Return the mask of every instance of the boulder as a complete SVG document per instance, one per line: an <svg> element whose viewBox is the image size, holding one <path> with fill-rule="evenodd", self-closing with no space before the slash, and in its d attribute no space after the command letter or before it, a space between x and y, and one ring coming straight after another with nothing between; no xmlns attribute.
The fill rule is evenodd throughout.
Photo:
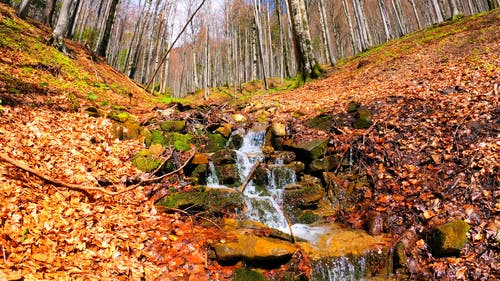
<svg viewBox="0 0 500 281"><path fill-rule="evenodd" d="M325 153L329 139L330 138L323 138L325 139L320 139L309 141L299 144L292 144L289 148L296 153L298 160L309 162L323 157Z"/></svg>
<svg viewBox="0 0 500 281"><path fill-rule="evenodd" d="M469 224L462 220L455 220L442 225L437 226L434 230L432 240L430 244L432 249L433 254L438 257L442 257L449 256L458 255L461 249L464 247L468 240L467 237L467 233L470 229Z"/></svg>
<svg viewBox="0 0 500 281"><path fill-rule="evenodd" d="M127 112L116 110L112 110L106 117L110 119L119 122L124 123L127 121L135 121L135 117Z"/></svg>
<svg viewBox="0 0 500 281"><path fill-rule="evenodd" d="M321 181L318 179L311 176L305 175L300 182L286 186L285 189L283 201L286 208L289 210L296 208L304 209L311 208L316 208L320 201L325 195L325 191L321 185Z"/></svg>
<svg viewBox="0 0 500 281"><path fill-rule="evenodd" d="M244 132L238 130L238 131L233 132L229 139L229 140L227 143L227 147L233 149L238 149L242 146L244 137Z"/></svg>
<svg viewBox="0 0 500 281"><path fill-rule="evenodd" d="M122 123L120 122L113 121L112 130L112 134L115 139L125 140L130 139L135 139L139 137L141 133L141 127L139 123L135 121L128 120Z"/></svg>
<svg viewBox="0 0 500 281"><path fill-rule="evenodd" d="M261 264L269 267L269 263L273 263L277 265L287 263L297 249L292 243L277 239L265 237L259 237L248 231L240 230L234 233L238 239L234 242L224 243L216 243L212 245L215 254L218 261L235 263L242 260L257 266Z"/></svg>
<svg viewBox="0 0 500 281"><path fill-rule="evenodd" d="M243 199L241 194L236 192L224 192L220 190L214 190L204 191L194 190L196 191L185 192L175 192L159 200L157 205L165 207L184 210L188 210L191 212L207 212L212 215L218 216L230 211L234 212L235 209L241 209L243 206Z"/></svg>
<svg viewBox="0 0 500 281"><path fill-rule="evenodd" d="M158 156L162 153L158 154L155 150L146 149L139 152L132 157L132 162L135 167L144 172L150 172L158 168L162 161Z"/></svg>
<svg viewBox="0 0 500 281"><path fill-rule="evenodd" d="M282 123L277 122L273 122L270 128L273 135L273 136L278 137L283 137L287 135L287 132L286 125Z"/></svg>
<svg viewBox="0 0 500 281"><path fill-rule="evenodd" d="M216 129L216 132L223 136L223 137L227 138L231 135L233 127L233 125L229 123L227 123L220 126L220 127Z"/></svg>
<svg viewBox="0 0 500 281"><path fill-rule="evenodd" d="M237 159L236 153L234 150L228 149L223 149L218 151L211 156L211 159L217 167L217 165L226 164L232 164L236 163Z"/></svg>
<svg viewBox="0 0 500 281"><path fill-rule="evenodd" d="M166 144L171 145L178 151L187 151L191 149L192 138L191 135L187 134L173 133L167 133L165 136Z"/></svg>
<svg viewBox="0 0 500 281"><path fill-rule="evenodd" d="M365 109L359 109L356 114L355 117L355 119L353 123L353 127L357 129L364 129L369 128L373 124L372 120L371 113L369 110Z"/></svg>
<svg viewBox="0 0 500 281"><path fill-rule="evenodd" d="M207 143L206 152L211 153L218 151L225 148L225 147L227 140L223 135L216 133L215 134L211 133L207 133L206 135L208 139Z"/></svg>
<svg viewBox="0 0 500 281"><path fill-rule="evenodd" d="M196 153L193 157L192 161L191 159L191 164L197 165L202 164L208 164L209 162L209 156L207 154L203 153Z"/></svg>
<svg viewBox="0 0 500 281"><path fill-rule="evenodd" d="M179 133L184 131L186 126L186 121L184 120L167 120L169 121L164 121L160 123L160 125L161 129L165 132L177 132Z"/></svg>
<svg viewBox="0 0 500 281"><path fill-rule="evenodd" d="M320 130L327 131L334 125L334 121L332 116L330 115L322 114L314 118L306 120L304 124L308 127Z"/></svg>
<svg viewBox="0 0 500 281"><path fill-rule="evenodd" d="M148 147L154 144L159 144L164 145L168 142L167 141L165 137L161 131L157 130L153 130L149 135L150 136L146 136L144 141L146 146L147 147Z"/></svg>

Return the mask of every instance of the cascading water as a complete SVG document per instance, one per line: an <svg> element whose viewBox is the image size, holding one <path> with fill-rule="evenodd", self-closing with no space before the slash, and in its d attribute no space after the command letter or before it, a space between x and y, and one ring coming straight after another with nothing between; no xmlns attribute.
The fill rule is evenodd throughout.
<svg viewBox="0 0 500 281"><path fill-rule="evenodd" d="M295 236L308 241L310 247L320 251L327 248L331 245L341 249L347 244L354 248L353 244L362 244L354 236L360 237L359 233L352 234L350 230L344 232L338 228L330 225L322 226L312 226L300 224L289 226L283 210L283 195L285 187L296 182L296 176L294 170L283 164L283 159L277 159L272 163L267 165L267 187L256 186L252 180L247 185L243 193L245 205L244 215L249 219L260 222L272 228L288 233L292 230ZM326 280L330 281L343 280L365 280L366 273L369 271L363 256L345 256L341 254L331 258L327 256L313 262L313 280ZM243 137L243 145L236 151L236 161L240 182L244 181L250 173L254 165L260 161L264 161L262 150L265 140L265 129L251 130ZM207 183L208 187L223 188L229 188L220 184L214 164L210 162ZM341 237L339 242L332 241ZM363 240L368 243L373 243L373 241Z"/></svg>

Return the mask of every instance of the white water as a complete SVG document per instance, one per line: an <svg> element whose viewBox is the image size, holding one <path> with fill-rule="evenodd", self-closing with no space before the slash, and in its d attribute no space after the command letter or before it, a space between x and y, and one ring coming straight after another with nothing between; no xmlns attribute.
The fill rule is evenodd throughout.
<svg viewBox="0 0 500 281"><path fill-rule="evenodd" d="M258 221L270 227L289 233L289 227L281 207L283 190L286 185L295 182L295 175L293 170L283 172L284 168L280 165L275 166L281 166L282 174L288 174L287 179L275 175L278 168L268 171L268 180L270 183L265 192L259 191L251 180L244 190L244 198L246 209L244 216L252 220ZM242 147L236 151L237 159L237 165L241 183L246 179L255 163L264 159L262 152L262 148L265 140L265 130L251 130L244 136ZM207 178L207 186L219 188L223 187L218 181L214 165L210 162L209 170L209 174Z"/></svg>

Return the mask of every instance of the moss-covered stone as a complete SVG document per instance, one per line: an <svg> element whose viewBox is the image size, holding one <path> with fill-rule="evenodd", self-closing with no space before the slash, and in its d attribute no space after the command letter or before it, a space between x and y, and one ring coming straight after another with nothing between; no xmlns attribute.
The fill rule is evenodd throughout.
<svg viewBox="0 0 500 281"><path fill-rule="evenodd" d="M174 133L172 135L172 144L176 150L181 151L187 151L191 149L191 145L190 147L191 141L191 136L186 134Z"/></svg>
<svg viewBox="0 0 500 281"><path fill-rule="evenodd" d="M223 149L218 151L211 156L211 160L213 161L215 165L229 164L233 164L236 163L237 159L236 153L234 150L228 149Z"/></svg>
<svg viewBox="0 0 500 281"><path fill-rule="evenodd" d="M349 103L347 108L347 112L350 113L354 113L360 108L361 104L357 102L353 101Z"/></svg>
<svg viewBox="0 0 500 281"><path fill-rule="evenodd" d="M328 156L323 158L312 161L309 167L312 172L319 172L328 171L335 168L339 163L340 159L339 161L338 157L330 156Z"/></svg>
<svg viewBox="0 0 500 281"><path fill-rule="evenodd" d="M306 120L304 124L308 127L313 128L320 130L327 131L330 129L334 122L333 117L330 115L320 115L316 117L308 120Z"/></svg>
<svg viewBox="0 0 500 281"><path fill-rule="evenodd" d="M230 137L228 142L227 143L227 148L234 149L238 149L242 146L244 137L243 136L241 133L233 133Z"/></svg>
<svg viewBox="0 0 500 281"><path fill-rule="evenodd" d="M297 209L292 212L291 221L293 223L308 224L312 224L317 222L320 220L320 216L319 216L310 210L303 210Z"/></svg>
<svg viewBox="0 0 500 281"><path fill-rule="evenodd" d="M134 121L135 119L135 117L127 112L114 110L110 112L107 117L108 118L115 121L119 122L124 123L127 121Z"/></svg>
<svg viewBox="0 0 500 281"><path fill-rule="evenodd" d="M208 165L206 164L200 164L196 166L191 173L191 177L199 184L204 185L208 182L206 181L208 172L207 173L208 167Z"/></svg>
<svg viewBox="0 0 500 281"><path fill-rule="evenodd" d="M447 223L443 225L437 226L434 230L432 239L431 244L432 251L435 256L440 257L458 255L461 249L464 247L468 240L467 237L467 233L470 229L469 224L462 220L456 220Z"/></svg>
<svg viewBox="0 0 500 281"><path fill-rule="evenodd" d="M163 135L161 131L157 130L153 130L148 137L145 138L145 144L147 148L153 144L159 144L164 145L168 142L167 141L164 135Z"/></svg>
<svg viewBox="0 0 500 281"><path fill-rule="evenodd" d="M102 112L96 107L92 106L89 106L89 107L85 109L85 111L90 117L94 117L97 118L102 116Z"/></svg>
<svg viewBox="0 0 500 281"><path fill-rule="evenodd" d="M218 128L216 130L217 133L221 135L225 138L228 138L231 134L233 129L233 125L229 123L225 123L227 124L224 124Z"/></svg>
<svg viewBox="0 0 500 281"><path fill-rule="evenodd" d="M184 120L167 120L169 121L165 121L161 122L160 126L163 131L166 132L176 132L180 133L184 131L186 126L186 121Z"/></svg>
<svg viewBox="0 0 500 281"><path fill-rule="evenodd" d="M369 110L365 109L359 109L355 117L355 119L353 123L353 127L357 129L364 129L368 128L373 124L372 120L371 113Z"/></svg>
<svg viewBox="0 0 500 281"><path fill-rule="evenodd" d="M211 133L207 133L207 136L208 140L207 145L206 152L211 153L224 149L227 141L228 140L221 135L222 134L214 133L216 134Z"/></svg>
<svg viewBox="0 0 500 281"><path fill-rule="evenodd" d="M309 162L323 157L325 153L329 139L330 138L321 139L315 140L310 141L299 144L293 144L288 147L297 154L297 158L302 161Z"/></svg>
<svg viewBox="0 0 500 281"><path fill-rule="evenodd" d="M305 175L301 181L295 184L289 185L285 188L284 196L283 200L286 208L290 210L295 208L299 208L303 209L308 208L316 208L320 200L324 197L325 193L320 180L311 176Z"/></svg>
<svg viewBox="0 0 500 281"><path fill-rule="evenodd" d="M241 209L243 206L243 199L241 194L236 192L224 192L216 190L211 190L207 191L175 192L161 199L156 205L172 208L193 211L204 211L208 212L212 215L218 216L236 209Z"/></svg>
<svg viewBox="0 0 500 281"><path fill-rule="evenodd" d="M407 261L407 255L405 251L404 244L400 241L396 243L396 244L394 247L394 257L393 255L394 267L395 269L402 268L406 267Z"/></svg>
<svg viewBox="0 0 500 281"><path fill-rule="evenodd" d="M162 161L161 159L155 157L154 152L150 151L149 149L145 149L133 156L132 161L133 165L140 170L144 172L150 172L158 168Z"/></svg>
<svg viewBox="0 0 500 281"><path fill-rule="evenodd" d="M265 281L267 280L265 276L261 273L254 270L239 268L240 269L236 269L233 281Z"/></svg>
<svg viewBox="0 0 500 281"><path fill-rule="evenodd" d="M113 137L121 140L132 139L138 138L141 132L141 127L139 123L138 122L127 120L129 121L123 122L125 123L117 122L113 122L112 131Z"/></svg>

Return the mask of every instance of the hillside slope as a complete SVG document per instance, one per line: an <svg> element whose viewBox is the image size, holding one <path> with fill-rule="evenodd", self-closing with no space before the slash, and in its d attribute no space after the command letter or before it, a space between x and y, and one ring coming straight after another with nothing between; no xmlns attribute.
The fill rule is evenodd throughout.
<svg viewBox="0 0 500 281"><path fill-rule="evenodd" d="M332 219L357 228L365 227L368 213L375 211L388 219L384 231L394 235L394 242L403 241L408 257L403 278L426 280L494 280L500 273L498 266L500 213L499 190L500 51L499 36L500 14L499 10L416 33L374 49L336 67L330 77L309 83L293 91L255 96L243 105L225 108L213 106L210 114L219 119L223 113L243 113L251 121L279 121L289 125L292 140L297 141L325 136L331 137L329 154L355 158L371 177L372 186L355 208L345 210ZM53 185L0 160L0 280L201 280L229 280L234 268L207 261L207 241L221 239L216 227L201 227L182 214L161 214L148 196L161 188L180 188L175 178L164 183L139 186L129 192L114 196L96 192L85 193ZM10 8L0 4L0 152L53 178L87 187L102 186L111 191L124 189L145 175L131 165L131 157L145 146L141 139L117 140L112 134L112 122L104 117L91 117L84 110L91 105L106 113L119 107L133 114L141 121L148 121L158 103L138 86L72 42L68 43L74 59L70 59L45 44L50 32L47 28L19 20ZM432 255L428 242L435 226L454 219L463 219L471 225L466 246L458 256L437 258ZM355 129L343 120L352 101L372 112L373 125L366 129ZM333 117L334 124L321 131L306 125L306 120L319 115Z"/></svg>

